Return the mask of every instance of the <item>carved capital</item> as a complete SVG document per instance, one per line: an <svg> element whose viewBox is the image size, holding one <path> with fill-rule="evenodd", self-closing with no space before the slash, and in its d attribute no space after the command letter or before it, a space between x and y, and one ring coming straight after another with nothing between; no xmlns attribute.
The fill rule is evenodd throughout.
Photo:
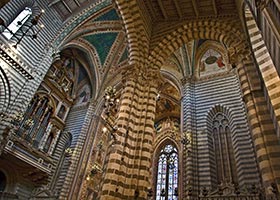
<svg viewBox="0 0 280 200"><path fill-rule="evenodd" d="M135 65L130 65L126 67L122 70L122 81L123 83L127 81L132 79L133 80L137 80L138 76L141 76L142 74L142 73L139 67Z"/></svg>
<svg viewBox="0 0 280 200"><path fill-rule="evenodd" d="M53 57L52 63L54 63L60 60L61 60L61 58L60 51L55 49L54 48L52 55L52 59Z"/></svg>
<svg viewBox="0 0 280 200"><path fill-rule="evenodd" d="M164 81L160 73L160 70L156 69L158 70L150 69L152 70L148 70L146 73L146 75L148 83L156 88L158 88Z"/></svg>
<svg viewBox="0 0 280 200"><path fill-rule="evenodd" d="M143 67L136 65L130 65L130 66L123 70L122 77L122 81L125 82L131 80L139 83L143 85L147 85L148 84L158 87L163 80L159 69L152 69L147 67Z"/></svg>
<svg viewBox="0 0 280 200"><path fill-rule="evenodd" d="M251 56L252 54L252 53L248 44L246 44L248 43L243 41L236 45L234 46L236 47L231 47L227 49L228 51L229 62L236 65L241 62L242 62L242 60Z"/></svg>
<svg viewBox="0 0 280 200"><path fill-rule="evenodd" d="M186 76L181 79L182 86L183 85L184 85L190 82L194 81L194 76L190 75L188 76Z"/></svg>

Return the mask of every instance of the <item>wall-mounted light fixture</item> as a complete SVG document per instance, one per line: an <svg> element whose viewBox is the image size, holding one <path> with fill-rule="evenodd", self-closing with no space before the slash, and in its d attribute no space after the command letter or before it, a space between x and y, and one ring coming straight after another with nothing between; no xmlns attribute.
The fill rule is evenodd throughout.
<svg viewBox="0 0 280 200"><path fill-rule="evenodd" d="M2 26L5 28L2 34L8 39L13 38L16 40L16 43L12 46L16 48L17 46L22 40L25 36L30 37L33 39L37 39L38 35L38 34L44 26L43 24L39 24L39 21L42 15L45 11L43 10L37 15L32 18L30 22L27 21L31 14L32 13L30 8L25 8L12 23L8 26L7 26L2 18L0 18L0 26ZM39 26L40 27L36 28L38 24Z"/></svg>

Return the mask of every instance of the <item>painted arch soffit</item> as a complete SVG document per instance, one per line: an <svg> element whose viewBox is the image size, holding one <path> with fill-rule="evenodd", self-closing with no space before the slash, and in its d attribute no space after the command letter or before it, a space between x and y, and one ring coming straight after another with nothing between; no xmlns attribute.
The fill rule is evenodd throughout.
<svg viewBox="0 0 280 200"><path fill-rule="evenodd" d="M180 100L181 96L177 88L171 83L168 80L160 86L158 90L159 92L160 97L157 102L156 109L156 120L154 121L157 121L167 117L180 117Z"/></svg>
<svg viewBox="0 0 280 200"><path fill-rule="evenodd" d="M62 55L65 50L75 52L75 58L82 64L86 71L90 81L92 88L92 94L95 94L97 91L98 87L100 84L100 76L97 69L96 69L97 64L95 62L94 57L91 53L91 51L88 51L88 48L85 48L84 44L76 40L72 41L66 45L65 45L63 50L62 51Z"/></svg>
<svg viewBox="0 0 280 200"><path fill-rule="evenodd" d="M68 46L74 45L85 50L88 54L91 61L90 67L96 75L97 82L100 83L108 70L113 67L117 67L120 63L124 63L128 58L127 44L125 35L121 19L118 14L116 10L110 5L102 9L96 13L92 14L92 16L85 20L85 22L74 29L67 38L65 38L63 43L63 47Z"/></svg>
<svg viewBox="0 0 280 200"><path fill-rule="evenodd" d="M54 39L51 45L56 50L61 48L62 45L63 47L66 42L65 42L70 35L79 27L83 24L90 19L94 18L94 15L96 18L96 14L100 13L103 9L109 6L111 6L112 2L112 0L103 0L95 3L90 6L71 18L60 31Z"/></svg>
<svg viewBox="0 0 280 200"><path fill-rule="evenodd" d="M191 62L192 58L192 51L189 46L194 42L192 41L187 44L184 44L173 53L171 54L167 60L166 60L161 68L161 70L166 71L175 75L178 80L180 80L184 77L188 76L192 74Z"/></svg>

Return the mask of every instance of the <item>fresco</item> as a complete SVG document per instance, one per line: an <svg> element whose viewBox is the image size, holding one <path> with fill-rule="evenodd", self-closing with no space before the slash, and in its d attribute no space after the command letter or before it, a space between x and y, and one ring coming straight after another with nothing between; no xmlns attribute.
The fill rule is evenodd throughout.
<svg viewBox="0 0 280 200"><path fill-rule="evenodd" d="M84 103L89 101L91 93L90 90L90 85L88 84L86 84L82 86L81 89L77 90L80 91L77 96L76 104L79 104Z"/></svg>
<svg viewBox="0 0 280 200"><path fill-rule="evenodd" d="M85 103L89 101L91 97L91 86L88 75L86 71L83 66L79 63L77 67L78 69L77 74L78 72L77 87L77 95L76 104L78 104Z"/></svg>
<svg viewBox="0 0 280 200"><path fill-rule="evenodd" d="M208 49L202 57L200 61L199 72L200 70L200 76L205 76L210 75L221 72L226 71L226 65L221 54L218 52L212 49Z"/></svg>

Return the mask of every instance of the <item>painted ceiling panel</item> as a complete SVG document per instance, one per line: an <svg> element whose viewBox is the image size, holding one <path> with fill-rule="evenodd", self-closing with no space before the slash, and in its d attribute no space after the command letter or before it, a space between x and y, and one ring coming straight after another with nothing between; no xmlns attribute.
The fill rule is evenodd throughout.
<svg viewBox="0 0 280 200"><path fill-rule="evenodd" d="M126 60L127 58L128 60L128 52L127 48L126 48L120 59L119 63L120 63Z"/></svg>
<svg viewBox="0 0 280 200"><path fill-rule="evenodd" d="M115 9L111 9L111 10L94 19L93 21L107 21L120 20L120 18L117 13Z"/></svg>
<svg viewBox="0 0 280 200"><path fill-rule="evenodd" d="M118 34L119 33L114 32L110 32L108 33L102 33L90 35L84 36L83 38L93 45L97 52L100 60L101 64L104 65L106 59L109 53L112 46L115 41Z"/></svg>

